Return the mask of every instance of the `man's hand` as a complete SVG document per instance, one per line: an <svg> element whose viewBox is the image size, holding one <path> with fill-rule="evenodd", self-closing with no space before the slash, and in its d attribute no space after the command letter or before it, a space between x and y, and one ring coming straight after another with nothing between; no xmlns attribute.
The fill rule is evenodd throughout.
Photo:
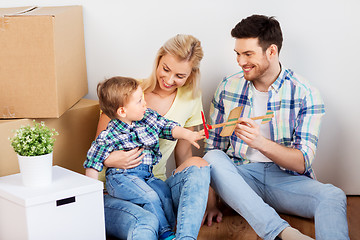
<svg viewBox="0 0 360 240"><path fill-rule="evenodd" d="M259 125L255 123L255 121L249 118L240 118L238 119L242 122L238 124L237 125L234 131L236 136L245 142L251 148L259 150L259 148L263 145L265 140L266 140L260 133L260 127Z"/></svg>
<svg viewBox="0 0 360 240"><path fill-rule="evenodd" d="M295 148L287 147L279 144L269 139L267 139L260 134L260 126L255 123L252 119L246 118L240 118L238 119L243 122L239 124L238 123L235 129L235 135L246 143L250 147L259 151L265 156L280 166L290 170L298 172L299 174L303 174L305 170L305 162L304 157L301 151Z"/></svg>

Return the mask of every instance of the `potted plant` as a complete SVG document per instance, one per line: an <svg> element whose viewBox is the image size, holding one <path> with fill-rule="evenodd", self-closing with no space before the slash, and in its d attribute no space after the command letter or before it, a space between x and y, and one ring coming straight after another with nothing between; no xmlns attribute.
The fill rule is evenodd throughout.
<svg viewBox="0 0 360 240"><path fill-rule="evenodd" d="M17 154L19 162L20 171L22 176L24 186L42 186L51 184L52 174L53 148L55 140L54 136L58 135L58 132L54 129L49 129L44 122L38 123L34 121L34 125L21 126L19 129L15 130L15 136L9 139L14 150Z"/></svg>

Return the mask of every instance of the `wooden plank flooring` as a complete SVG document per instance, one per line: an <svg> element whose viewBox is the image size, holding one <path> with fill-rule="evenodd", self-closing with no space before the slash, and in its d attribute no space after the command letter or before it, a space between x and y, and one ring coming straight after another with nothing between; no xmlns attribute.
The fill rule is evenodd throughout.
<svg viewBox="0 0 360 240"><path fill-rule="evenodd" d="M206 226L202 226L197 240L261 240L247 222L240 216L235 212L230 209L224 209L224 215L222 223L216 223L210 227ZM350 240L360 240L360 196L348 196L347 201L348 202L347 207L349 230ZM315 231L314 224L313 220L288 215L280 214L282 218L289 222L290 225L305 234L315 239ZM107 240L114 240L117 238L108 237Z"/></svg>
<svg viewBox="0 0 360 240"><path fill-rule="evenodd" d="M197 240L259 240L261 239L244 219L235 212L231 210L225 209L225 215L221 223L216 223L210 227L206 226L202 226ZM360 196L348 196L347 201L348 201L347 208L348 214L349 234L351 240L360 240ZM289 222L290 225L305 234L315 239L315 229L313 220L282 214L280 214L283 219Z"/></svg>
<svg viewBox="0 0 360 240"><path fill-rule="evenodd" d="M349 230L350 239L353 240L360 240L360 196L352 196L347 198L348 202L347 203L348 216Z"/></svg>

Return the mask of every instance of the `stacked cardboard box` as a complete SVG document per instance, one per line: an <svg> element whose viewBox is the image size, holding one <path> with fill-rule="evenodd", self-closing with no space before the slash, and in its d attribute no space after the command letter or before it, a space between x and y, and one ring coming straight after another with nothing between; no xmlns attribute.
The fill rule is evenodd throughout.
<svg viewBox="0 0 360 240"><path fill-rule="evenodd" d="M56 137L54 149L54 165L58 165L80 173L84 172L82 165L91 142L94 138L99 115L99 108L98 101L83 99L88 90L85 55L83 19L81 6L63 6L61 7L24 7L0 9L0 63L0 127L0 176L8 175L19 172L17 157L11 146L8 138L14 135L13 130L18 128L22 125L32 124L32 118L39 122L44 121L46 125L57 130L60 135Z"/></svg>
<svg viewBox="0 0 360 240"><path fill-rule="evenodd" d="M87 93L87 82L82 11L81 6L68 6L66 7L43 7L31 8L27 7L21 8L0 9L0 60L1 64L0 73L0 118L53 118L59 117Z"/></svg>

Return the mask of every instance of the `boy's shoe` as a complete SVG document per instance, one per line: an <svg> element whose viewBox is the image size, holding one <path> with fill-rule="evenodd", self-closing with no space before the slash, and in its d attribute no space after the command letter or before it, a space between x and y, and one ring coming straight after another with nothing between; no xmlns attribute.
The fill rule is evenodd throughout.
<svg viewBox="0 0 360 240"><path fill-rule="evenodd" d="M175 235L171 235L166 238L162 240L175 240L175 238L176 240Z"/></svg>
<svg viewBox="0 0 360 240"><path fill-rule="evenodd" d="M161 240L175 240L175 233L170 231L169 231L167 232L166 232L162 234L161 235L159 238Z"/></svg>

